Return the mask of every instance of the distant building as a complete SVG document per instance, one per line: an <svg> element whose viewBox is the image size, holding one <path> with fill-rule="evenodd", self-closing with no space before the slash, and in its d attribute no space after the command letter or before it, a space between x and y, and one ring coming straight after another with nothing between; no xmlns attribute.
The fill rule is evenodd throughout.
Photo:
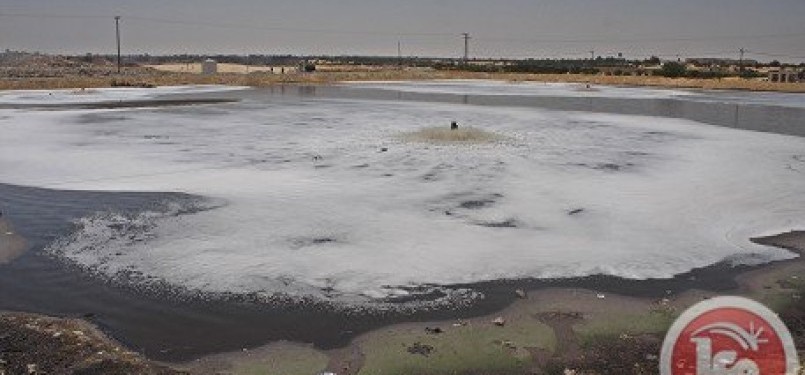
<svg viewBox="0 0 805 375"><path fill-rule="evenodd" d="M803 82L805 72L800 72L795 69L783 68L776 68L778 69L773 69L768 72L768 79L770 82L791 83Z"/></svg>
<svg viewBox="0 0 805 375"><path fill-rule="evenodd" d="M202 63L201 72L202 74L206 75L210 75L215 74L218 72L218 68L216 60L208 59Z"/></svg>

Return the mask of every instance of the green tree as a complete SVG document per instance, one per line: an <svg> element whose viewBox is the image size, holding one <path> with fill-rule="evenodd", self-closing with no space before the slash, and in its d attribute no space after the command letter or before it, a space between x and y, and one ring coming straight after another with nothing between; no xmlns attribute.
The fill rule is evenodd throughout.
<svg viewBox="0 0 805 375"><path fill-rule="evenodd" d="M662 67L660 71L660 75L667 77L681 77L686 75L687 71L686 67L682 64L677 62L666 62Z"/></svg>

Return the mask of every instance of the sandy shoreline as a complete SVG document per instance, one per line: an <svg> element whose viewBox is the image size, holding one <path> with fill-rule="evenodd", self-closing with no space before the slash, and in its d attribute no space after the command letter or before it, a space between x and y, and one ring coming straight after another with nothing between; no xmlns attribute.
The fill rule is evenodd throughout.
<svg viewBox="0 0 805 375"><path fill-rule="evenodd" d="M166 72L152 70L140 70L118 77L80 76L69 76L50 78L37 78L15 79L0 77L0 90L87 88L111 87L113 83L137 86L147 85L164 86L210 84L263 87L285 84L329 84L350 81L382 81L464 79L481 79L517 82L548 82L640 87L701 89L712 90L768 91L773 92L805 93L805 83L776 83L750 79L731 78L717 79L672 78L648 76L617 76L566 74L479 73L462 71L408 70L391 69L368 71L346 71L280 74L257 72L249 74L231 73L223 73L212 75L204 75L182 72Z"/></svg>

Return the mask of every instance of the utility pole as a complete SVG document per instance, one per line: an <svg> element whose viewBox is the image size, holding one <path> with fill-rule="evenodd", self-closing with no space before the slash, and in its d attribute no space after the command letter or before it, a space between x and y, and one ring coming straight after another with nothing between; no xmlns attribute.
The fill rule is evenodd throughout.
<svg viewBox="0 0 805 375"><path fill-rule="evenodd" d="M471 38L469 34L470 33L462 33L462 34L464 41L464 58L463 60L465 65L469 64L468 63L469 57L469 41Z"/></svg>
<svg viewBox="0 0 805 375"><path fill-rule="evenodd" d="M739 51L739 72L742 73L743 73L744 69L744 58L745 50L744 48L740 48Z"/></svg>
<svg viewBox="0 0 805 375"><path fill-rule="evenodd" d="M116 31L117 51L117 73L120 74L121 72L121 54L120 29L119 24L121 17L119 16L115 16Z"/></svg>
<svg viewBox="0 0 805 375"><path fill-rule="evenodd" d="M397 44L398 57L398 61L399 69L402 70L403 66L402 54L401 47L401 43L399 40Z"/></svg>

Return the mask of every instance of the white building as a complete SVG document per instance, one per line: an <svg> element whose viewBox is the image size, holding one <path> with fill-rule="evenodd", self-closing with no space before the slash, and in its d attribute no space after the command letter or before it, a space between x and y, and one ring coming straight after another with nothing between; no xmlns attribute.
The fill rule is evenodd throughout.
<svg viewBox="0 0 805 375"><path fill-rule="evenodd" d="M202 63L201 72L201 73L205 75L209 75L216 74L218 71L217 63L216 61L211 59L207 59Z"/></svg>
<svg viewBox="0 0 805 375"><path fill-rule="evenodd" d="M799 72L795 69L780 68L773 70L769 71L769 76L768 78L770 82L796 83L801 81L801 77L803 73Z"/></svg>

